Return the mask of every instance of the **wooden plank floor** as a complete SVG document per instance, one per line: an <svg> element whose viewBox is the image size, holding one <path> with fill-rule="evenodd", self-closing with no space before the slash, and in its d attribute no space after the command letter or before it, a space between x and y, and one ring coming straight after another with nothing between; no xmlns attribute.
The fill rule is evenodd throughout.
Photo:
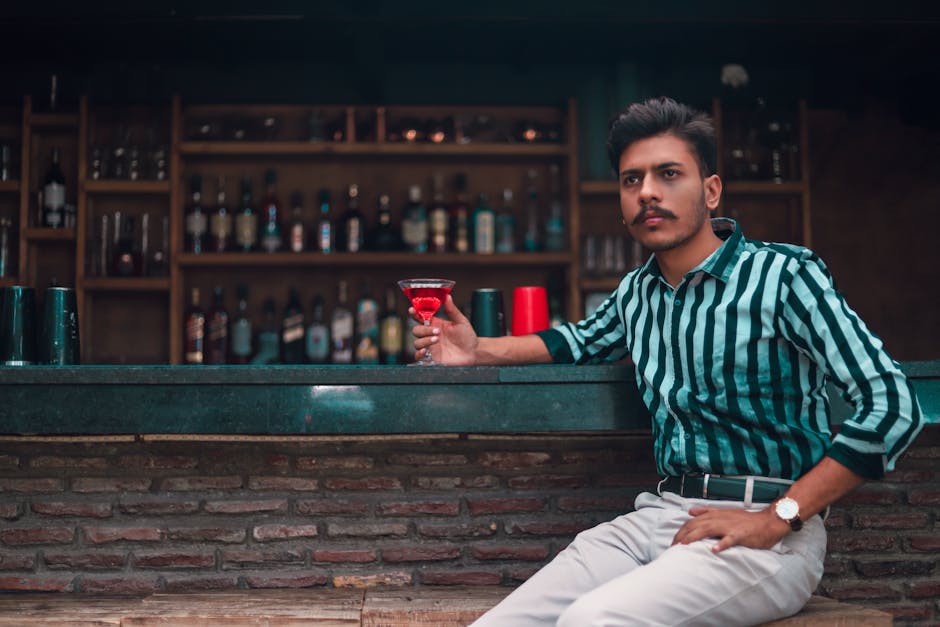
<svg viewBox="0 0 940 627"><path fill-rule="evenodd" d="M404 588L236 590L219 592L158 594L120 597L77 594L0 594L0 627L224 627L409 627L465 627L508 594L510 589L492 586L425 587ZM891 627L891 614L859 606L842 603L821 597L813 597L805 609L795 616L770 623L763 627Z"/></svg>

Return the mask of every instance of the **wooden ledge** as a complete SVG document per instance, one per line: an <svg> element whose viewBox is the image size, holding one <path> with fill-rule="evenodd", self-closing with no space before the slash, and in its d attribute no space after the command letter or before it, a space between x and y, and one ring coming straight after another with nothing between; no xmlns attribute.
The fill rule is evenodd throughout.
<svg viewBox="0 0 940 627"><path fill-rule="evenodd" d="M417 587L353 589L326 588L242 590L196 593L161 593L121 597L80 594L25 594L0 596L0 627L37 625L102 626L127 627L233 625L295 625L381 627L404 627L409 626L462 627L470 623L506 596L512 589L494 586ZM795 616L765 624L765 627L889 627L892 623L892 614L816 596Z"/></svg>

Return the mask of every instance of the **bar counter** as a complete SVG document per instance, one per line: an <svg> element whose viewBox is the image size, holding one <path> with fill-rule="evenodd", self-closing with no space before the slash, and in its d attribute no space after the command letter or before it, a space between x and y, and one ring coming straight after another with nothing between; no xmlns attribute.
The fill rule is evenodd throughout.
<svg viewBox="0 0 940 627"><path fill-rule="evenodd" d="M287 435L354 434L558 432L628 431L649 429L649 416L639 397L630 365L569 366L569 365L505 367L283 366L97 366L0 368L0 433L7 435L172 434L262 434ZM903 367L914 383L929 421L937 421L940 411L940 361L906 363ZM833 390L833 422L838 425L849 410Z"/></svg>

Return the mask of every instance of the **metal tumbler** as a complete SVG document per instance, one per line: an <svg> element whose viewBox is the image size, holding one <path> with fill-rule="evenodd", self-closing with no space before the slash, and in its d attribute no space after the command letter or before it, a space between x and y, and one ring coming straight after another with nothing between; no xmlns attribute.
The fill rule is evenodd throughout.
<svg viewBox="0 0 940 627"><path fill-rule="evenodd" d="M0 364L10 366L30 365L36 362L36 333L35 324L36 316L35 289L27 286L11 286L0 289Z"/></svg>
<svg viewBox="0 0 940 627"><path fill-rule="evenodd" d="M473 291L471 306L471 323L477 335L481 337L497 337L506 335L506 328L502 294L501 290L493 288L483 288Z"/></svg>
<svg viewBox="0 0 940 627"><path fill-rule="evenodd" d="M62 365L80 364L80 349L78 315L75 289L63 287L49 287L45 292L41 331L38 346L38 362L43 364Z"/></svg>

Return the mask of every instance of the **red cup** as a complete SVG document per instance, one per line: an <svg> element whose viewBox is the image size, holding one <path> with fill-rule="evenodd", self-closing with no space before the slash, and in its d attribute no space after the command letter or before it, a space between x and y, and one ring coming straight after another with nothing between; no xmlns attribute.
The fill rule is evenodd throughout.
<svg viewBox="0 0 940 627"><path fill-rule="evenodd" d="M544 330L549 328L549 314L547 300L547 292L545 287L537 286L524 286L515 288L513 294L513 306L511 331L514 336L524 335Z"/></svg>

